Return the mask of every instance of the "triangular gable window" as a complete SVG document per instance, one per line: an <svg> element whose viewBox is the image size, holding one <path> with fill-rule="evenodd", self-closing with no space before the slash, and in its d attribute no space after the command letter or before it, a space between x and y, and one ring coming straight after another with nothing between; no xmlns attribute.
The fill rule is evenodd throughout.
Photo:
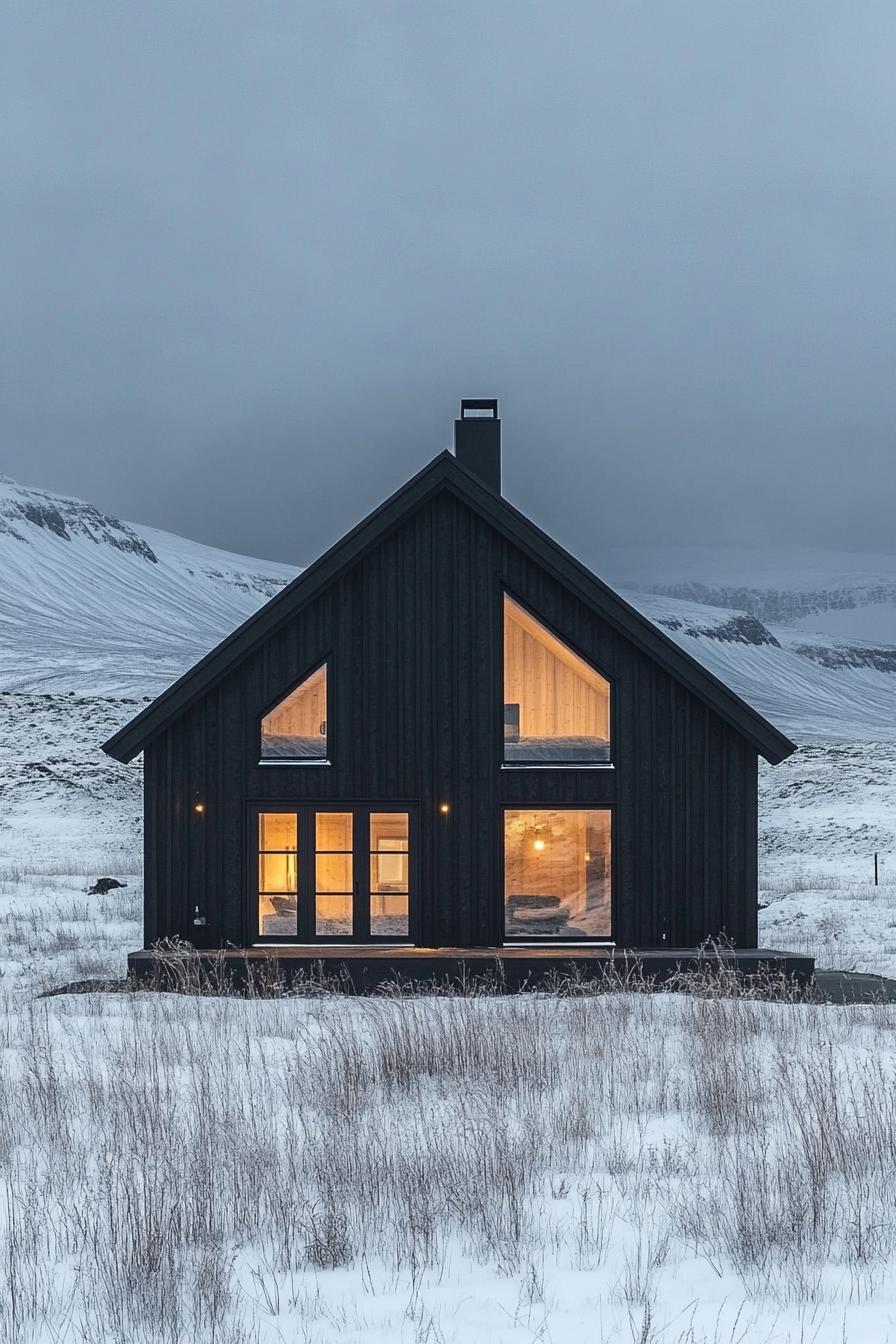
<svg viewBox="0 0 896 1344"><path fill-rule="evenodd" d="M261 756L264 761L325 762L327 758L327 665L323 664L306 678L269 713L261 719Z"/></svg>
<svg viewBox="0 0 896 1344"><path fill-rule="evenodd" d="M506 764L565 765L605 763L610 761L610 683L516 602L504 594L504 760Z"/></svg>

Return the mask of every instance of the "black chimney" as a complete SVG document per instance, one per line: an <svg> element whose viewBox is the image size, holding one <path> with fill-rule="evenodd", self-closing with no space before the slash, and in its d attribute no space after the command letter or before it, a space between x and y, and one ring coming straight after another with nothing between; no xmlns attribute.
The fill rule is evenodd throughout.
<svg viewBox="0 0 896 1344"><path fill-rule="evenodd" d="M485 484L497 493L501 493L501 429L497 399L464 398L461 402L461 416L455 423L455 455L459 463L474 474Z"/></svg>

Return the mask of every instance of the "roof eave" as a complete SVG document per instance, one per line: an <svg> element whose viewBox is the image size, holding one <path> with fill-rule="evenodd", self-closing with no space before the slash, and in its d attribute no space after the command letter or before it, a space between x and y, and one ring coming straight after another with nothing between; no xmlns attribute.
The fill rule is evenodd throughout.
<svg viewBox="0 0 896 1344"><path fill-rule="evenodd" d="M233 650L234 656L211 680L217 680L244 655L241 644L251 645L252 632L258 629L260 638L270 633L280 625L274 612L306 587L310 598L320 584L327 582L353 562L366 543L363 539L370 529L387 526L402 515L409 502L418 504L438 488L445 473L454 463L453 455L445 449L314 561L293 580L160 693L155 699L102 745L103 752L125 764L133 760L164 727L169 720L185 710L209 684L204 674ZM292 603L281 619L290 619ZM191 684L197 689L192 693L187 693Z"/></svg>
<svg viewBox="0 0 896 1344"><path fill-rule="evenodd" d="M505 532L508 518L512 518L519 535L512 538L524 548L528 538L536 537L540 543L536 557L541 564L555 569L557 579L569 588L573 574L578 581L579 596L591 607L609 605L615 609L610 619L623 626L623 632L653 656L673 675L704 688L703 699L742 734L769 763L778 764L797 750L796 744L648 618L504 498L483 486L475 476L456 463L455 470L465 478L465 493L480 493L479 505L486 513L503 511ZM558 557L562 563L559 567L552 564L552 556Z"/></svg>
<svg viewBox="0 0 896 1344"><path fill-rule="evenodd" d="M307 601L325 584L333 580L412 507L417 507L443 485L448 485L558 577L568 587L574 587L587 606L611 609L606 615L629 637L733 726L770 764L778 764L797 749L795 744L670 637L500 495L491 490L446 451L436 457L260 609L181 676L137 716L103 744L103 752L124 763L133 759L164 727L249 653L257 640L268 636L297 611L293 599L307 592Z"/></svg>

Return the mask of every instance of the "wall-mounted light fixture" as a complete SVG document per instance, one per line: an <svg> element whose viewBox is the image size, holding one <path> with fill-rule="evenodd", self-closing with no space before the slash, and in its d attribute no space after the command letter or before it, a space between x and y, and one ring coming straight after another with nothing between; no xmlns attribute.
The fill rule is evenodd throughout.
<svg viewBox="0 0 896 1344"><path fill-rule="evenodd" d="M445 816L449 815L450 811L450 803L444 802L439 805L439 811L441 815Z"/></svg>
<svg viewBox="0 0 896 1344"><path fill-rule="evenodd" d="M194 812L198 814L203 814L205 811L205 804L201 802L197 802L194 806Z"/></svg>

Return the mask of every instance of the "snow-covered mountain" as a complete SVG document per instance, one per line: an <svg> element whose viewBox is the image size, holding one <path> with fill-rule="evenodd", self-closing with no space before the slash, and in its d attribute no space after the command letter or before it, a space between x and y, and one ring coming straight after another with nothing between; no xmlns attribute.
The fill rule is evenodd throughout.
<svg viewBox="0 0 896 1344"><path fill-rule="evenodd" d="M606 550L599 559L601 576L625 591L628 598L786 730L798 737L896 739L896 557L789 547L777 551L696 547L679 549L639 548ZM752 620L754 635L747 648L725 640L725 616L734 609L741 615L734 629L746 633Z"/></svg>
<svg viewBox="0 0 896 1344"><path fill-rule="evenodd" d="M834 639L896 643L896 556L832 551L794 546L768 549L690 547L677 549L645 548L610 549L601 554L602 573L610 582L624 587L703 604L741 610L767 623L809 633L805 642L811 643L811 634L820 633Z"/></svg>
<svg viewBox="0 0 896 1344"><path fill-rule="evenodd" d="M122 522L87 503L20 486L6 477L0 477L0 689L154 695L291 579L296 571L285 565L256 560L210 548L155 529Z"/></svg>
<svg viewBox="0 0 896 1344"><path fill-rule="evenodd" d="M795 740L896 740L896 648L855 641L834 641L818 635L807 645L782 627L769 626L743 613L622 589L628 600L667 632L677 642Z"/></svg>
<svg viewBox="0 0 896 1344"><path fill-rule="evenodd" d="M142 697L155 695L292 578L298 569L216 550L167 533L110 517L87 503L28 488L0 476L0 690ZM822 552L800 552L762 564L750 552L610 552L597 562L597 570L692 654L796 739L896 740L896 648L884 642L807 631L803 626L808 593L820 614L888 607L878 596L889 591L896 606L896 557L844 557Z"/></svg>

